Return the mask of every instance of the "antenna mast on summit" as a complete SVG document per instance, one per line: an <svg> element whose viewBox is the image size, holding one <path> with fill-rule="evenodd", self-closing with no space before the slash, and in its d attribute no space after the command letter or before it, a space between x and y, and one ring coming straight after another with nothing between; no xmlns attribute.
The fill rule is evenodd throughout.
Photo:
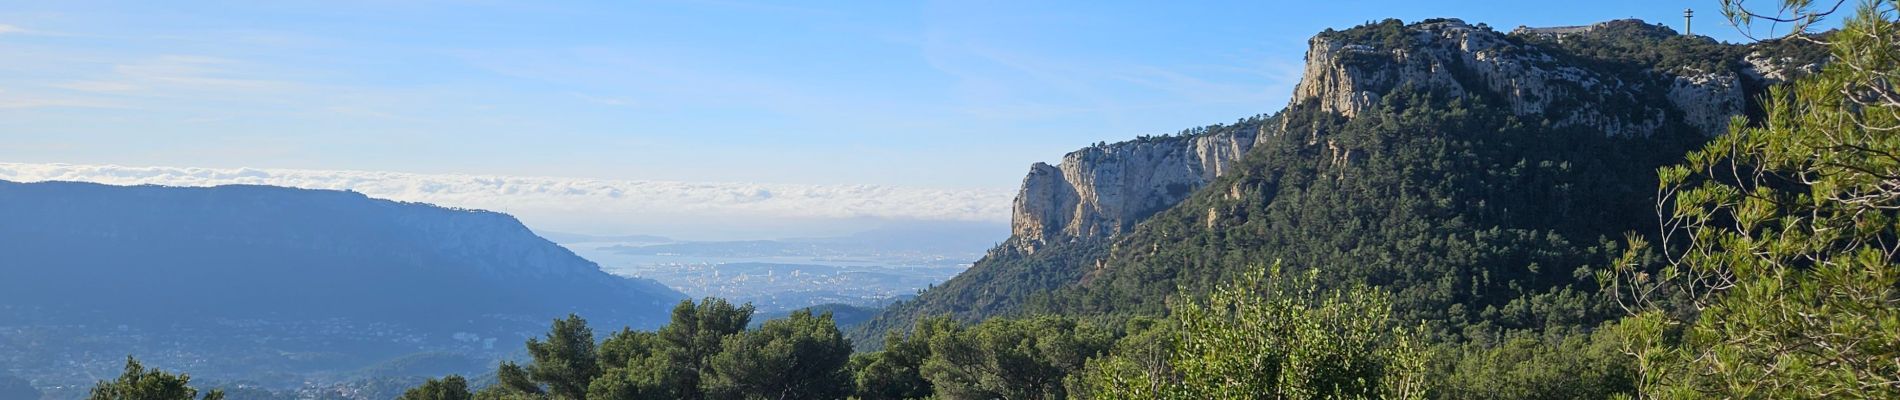
<svg viewBox="0 0 1900 400"><path fill-rule="evenodd" d="M1685 20L1684 31L1684 35L1693 35L1692 30L1692 24L1693 10L1686 7L1683 12L1683 16Z"/></svg>

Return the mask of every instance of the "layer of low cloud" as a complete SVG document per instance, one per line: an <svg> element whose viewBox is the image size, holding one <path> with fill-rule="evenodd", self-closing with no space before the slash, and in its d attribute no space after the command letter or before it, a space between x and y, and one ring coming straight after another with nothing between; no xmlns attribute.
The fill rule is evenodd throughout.
<svg viewBox="0 0 1900 400"><path fill-rule="evenodd" d="M820 235L869 221L967 221L1005 223L1009 217L1010 192L1003 190L969 190L863 185L811 185L691 182L407 173L390 172L239 168L137 167L101 165L0 163L0 179L19 182L75 181L122 185L211 186L233 184L255 184L317 189L351 190L379 198L501 211L517 215L535 228L600 233L652 233L715 237Z"/></svg>

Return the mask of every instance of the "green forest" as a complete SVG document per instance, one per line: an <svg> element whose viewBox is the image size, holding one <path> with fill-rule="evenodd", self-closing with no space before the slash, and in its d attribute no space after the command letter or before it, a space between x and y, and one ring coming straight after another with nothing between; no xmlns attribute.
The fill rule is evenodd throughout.
<svg viewBox="0 0 1900 400"><path fill-rule="evenodd" d="M1729 1L1723 15L1739 25L1844 20L1839 30L1760 43L1749 49L1632 27L1574 41L1512 36L1556 51L1562 63L1589 63L1629 81L1667 86L1659 70L1729 71L1751 49L1791 59L1827 59L1820 70L1777 86L1755 88L1749 114L1735 117L1727 134L1706 138L1674 115L1647 137L1615 136L1515 115L1501 96L1401 84L1353 119L1321 111L1312 103L1187 133L1276 129L1281 135L1262 139L1233 172L1114 240L1057 244L1028 255L998 250L960 277L857 327L841 329L829 313L803 311L754 325L752 307L715 299L682 302L659 330L598 333L579 315L555 320L546 336L525 343L528 362L501 364L493 377L442 376L405 392L404 400L515 399L1365 399L1900 398L1900 125L1900 1L1784 2L1799 18L1781 22ZM222 391L192 389L189 376L152 370L129 358L124 375L93 388L91 399L221 399ZM1325 34L1358 43L1408 47L1406 25L1395 20ZM1658 94L1638 92L1623 100L1571 105L1639 119Z"/></svg>

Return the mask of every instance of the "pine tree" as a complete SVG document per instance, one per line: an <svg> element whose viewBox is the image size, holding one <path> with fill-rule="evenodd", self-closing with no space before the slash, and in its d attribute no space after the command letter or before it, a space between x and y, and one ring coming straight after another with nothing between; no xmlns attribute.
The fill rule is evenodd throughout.
<svg viewBox="0 0 1900 400"><path fill-rule="evenodd" d="M577 315L570 314L566 319L555 320L545 340L530 339L526 346L533 360L528 372L531 377L548 388L548 393L558 399L585 400L589 384L600 374L596 358L596 346L592 329L586 326L586 321Z"/></svg>
<svg viewBox="0 0 1900 400"><path fill-rule="evenodd" d="M1633 333L1627 350L1637 357L1642 395L1660 398L1900 398L1900 303L1900 180L1900 42L1900 1L1865 0L1837 33L1789 37L1828 44L1833 56L1821 73L1773 90L1765 100L1766 122L1752 126L1737 118L1730 132L1689 156L1685 164L1660 170L1664 235L1654 246L1667 260L1659 269L1643 269L1639 252L1632 252L1619 267L1619 277L1604 276L1624 305L1639 314L1625 322ZM1794 17L1756 15L1737 1L1725 1L1725 15L1743 27L1763 18L1806 26L1836 11L1844 0L1819 4L1804 0L1785 0L1779 6ZM1650 246L1646 241L1632 240L1640 250Z"/></svg>
<svg viewBox="0 0 1900 400"><path fill-rule="evenodd" d="M156 369L147 369L133 357L128 356L122 375L112 381L101 381L91 390L87 400L197 400L198 390L190 386L190 374L175 375ZM205 394L201 400L221 400L225 397L222 391L214 389Z"/></svg>
<svg viewBox="0 0 1900 400"><path fill-rule="evenodd" d="M450 375L441 379L429 379L422 385L405 391L397 400L470 400L472 395L468 388L466 379L458 375Z"/></svg>
<svg viewBox="0 0 1900 400"><path fill-rule="evenodd" d="M846 368L852 352L851 345L837 328L830 313L815 316L808 310L799 310L788 317L765 322L758 330L730 336L724 341L723 350L708 360L711 373L705 380L706 391L711 398L827 399L844 398L852 389L851 376Z"/></svg>
<svg viewBox="0 0 1900 400"><path fill-rule="evenodd" d="M692 301L683 301L674 309L671 322L656 333L659 339L667 344L662 354L665 362L660 365L666 375L664 386L677 389L676 398L694 400L706 398L702 386L703 377L710 373L707 359L720 352L725 337L742 332L750 322L755 308L749 304L736 306L722 299L708 298L695 305Z"/></svg>
<svg viewBox="0 0 1900 400"><path fill-rule="evenodd" d="M1151 340L1126 340L1114 356L1091 361L1088 371L1074 382L1090 397L1105 399L1230 399L1253 398L1298 399L1352 398L1415 399L1424 398L1424 353L1410 335L1393 321L1390 297L1367 286L1322 293L1313 281L1313 273L1281 284L1277 266L1269 272L1256 270L1238 282L1218 289L1202 300L1188 302L1174 309L1169 328ZM1158 356L1147 356L1146 349L1161 349Z"/></svg>

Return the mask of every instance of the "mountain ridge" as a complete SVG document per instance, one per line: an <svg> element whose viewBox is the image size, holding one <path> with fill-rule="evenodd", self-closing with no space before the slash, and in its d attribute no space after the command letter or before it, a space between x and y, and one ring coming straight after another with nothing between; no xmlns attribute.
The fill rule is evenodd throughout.
<svg viewBox="0 0 1900 400"><path fill-rule="evenodd" d="M1670 163L1725 127L1730 115L1748 114L1762 88L1794 75L1815 52L1781 43L1728 45L1636 21L1611 21L1562 36L1509 35L1449 18L1407 24L1394 19L1316 35L1310 42L1306 71L1286 109L1272 115L1204 129L1262 132L1230 171L1177 198L1156 196L1164 209L1110 234L1079 236L1059 246L1034 247L1040 236L1014 237L968 271L910 301L893 305L854 332L854 338L871 346L884 332L901 331L922 316L947 314L965 321L1029 312L1117 318L1161 313L1177 288L1193 291L1209 287L1251 264L1258 267L1284 260L1297 269L1317 269L1339 283L1361 281L1392 288L1400 294L1402 317L1459 321L1509 308L1532 310L1519 324L1581 325L1599 311L1555 309L1586 303L1574 299L1595 292L1592 284L1573 274L1607 256L1607 239L1636 228L1651 203L1617 200L1653 196L1653 168ZM1084 204L1064 192L1028 190L1048 168L1034 167L1022 192L1021 204ZM1013 222L1015 232L1038 233L1048 222L1033 219ZM1527 212L1526 208L1555 207L1555 218Z"/></svg>
<svg viewBox="0 0 1900 400"><path fill-rule="evenodd" d="M687 296L650 280L619 277L541 237L507 214L377 199L353 192L242 185L209 187L121 186L72 182L0 183L0 242L0 301L8 311L0 323L32 328L14 333L75 331L60 340L94 341L114 355L96 361L109 364L127 353L183 363L223 363L195 368L210 377L252 369L304 374L353 369L383 359L418 352L449 351L497 358L493 343L521 340L552 316L575 312L609 323L651 328L665 319L667 309ZM27 371L45 369L62 348L57 341L42 343L34 354L0 352L0 366ZM198 341L227 344L195 348L184 345ZM198 351L218 351L221 357L196 356Z"/></svg>

